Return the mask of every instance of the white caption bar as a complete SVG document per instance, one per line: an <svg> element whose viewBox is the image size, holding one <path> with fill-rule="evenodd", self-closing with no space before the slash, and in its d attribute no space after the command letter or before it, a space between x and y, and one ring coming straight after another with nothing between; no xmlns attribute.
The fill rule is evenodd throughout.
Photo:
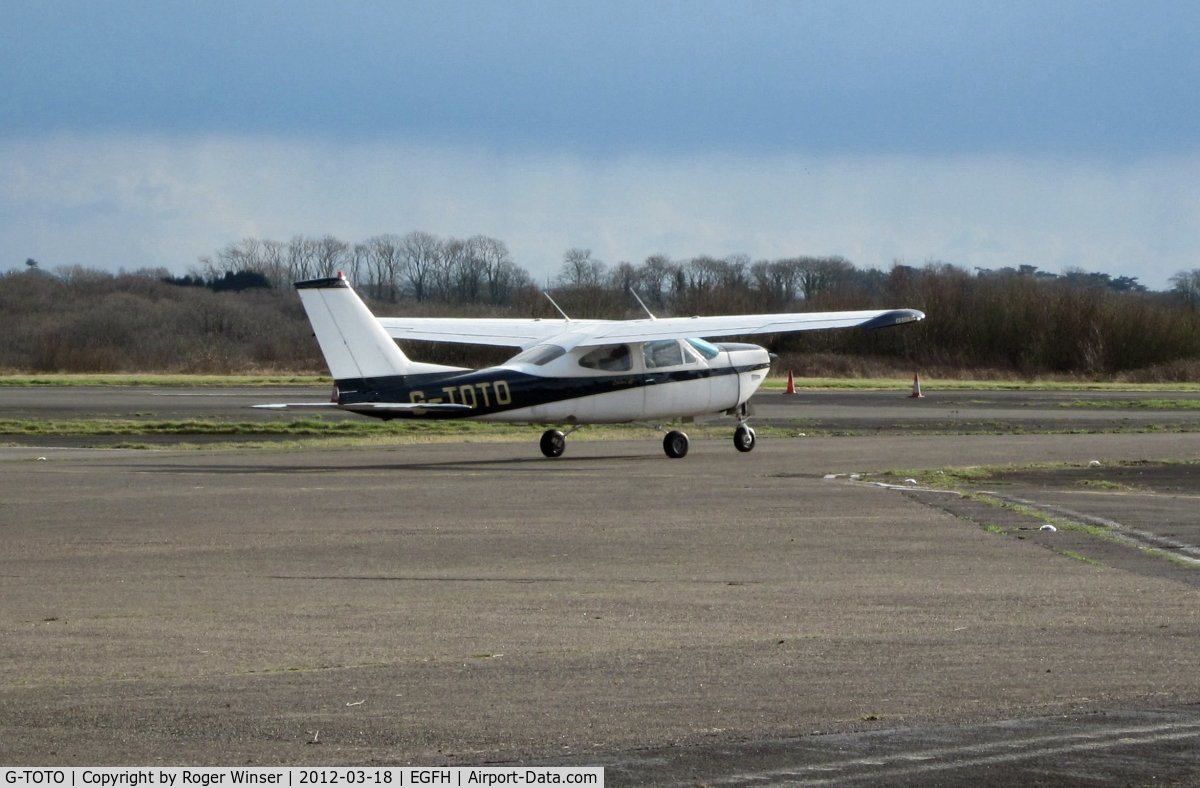
<svg viewBox="0 0 1200 788"><path fill-rule="evenodd" d="M146 786L173 788L227 788L231 786L277 786L288 788L340 786L344 787L393 788L405 786L543 786L547 785L604 787L604 771L603 767L458 767L318 768L150 767L5 768L0 769L0 786L16 786L23 788L139 788Z"/></svg>

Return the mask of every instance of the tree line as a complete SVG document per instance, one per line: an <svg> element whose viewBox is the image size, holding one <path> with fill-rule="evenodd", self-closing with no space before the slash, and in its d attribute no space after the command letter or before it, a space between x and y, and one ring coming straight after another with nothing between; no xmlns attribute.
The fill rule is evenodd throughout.
<svg viewBox="0 0 1200 788"><path fill-rule="evenodd" d="M928 313L923 323L881 332L834 331L776 337L768 344L782 355L781 371L851 375L910 369L937 375L1064 375L1200 381L1200 269L1177 273L1168 292L1150 292L1134 278L1074 270L1057 276L1032 266L974 271L944 263L863 269L840 257L797 257L757 261L743 255L673 259L663 254L610 266L585 249L567 249L557 272L539 288L498 239L478 235L462 240L415 232L348 243L332 237L297 237L286 243L246 238L202 259L189 275L177 278L162 268L113 275L76 266L45 272L30 259L26 271L0 275L0 329L8 339L0 348L0 369L31 371L181 371L185 372L322 371L325 367L290 283L345 272L379 315L557 317L557 311L539 291L547 288L569 316L618 318L677 315L912 307ZM468 365L500 361L494 351L430 345L414 352L418 358Z"/></svg>
<svg viewBox="0 0 1200 788"><path fill-rule="evenodd" d="M212 255L201 257L194 275L211 282L232 274L249 272L261 275L273 286L281 289L296 281L333 276L343 271L368 298L395 304L403 297L446 304L508 305L519 291L533 287L529 272L514 263L504 241L479 234L466 239L442 238L418 230L405 235L383 234L354 244L329 235L319 237L297 236L286 242L251 238L230 244Z"/></svg>

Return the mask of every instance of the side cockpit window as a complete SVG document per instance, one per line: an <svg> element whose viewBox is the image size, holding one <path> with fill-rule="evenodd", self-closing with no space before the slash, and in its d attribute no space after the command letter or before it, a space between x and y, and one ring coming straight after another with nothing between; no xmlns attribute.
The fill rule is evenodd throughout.
<svg viewBox="0 0 1200 788"><path fill-rule="evenodd" d="M678 340L668 340L654 341L645 343L643 348L646 369L651 369L683 365L683 357Z"/></svg>
<svg viewBox="0 0 1200 788"><path fill-rule="evenodd" d="M626 345L612 345L595 348L580 358L579 365L585 368L616 372L628 371L632 368L630 348Z"/></svg>

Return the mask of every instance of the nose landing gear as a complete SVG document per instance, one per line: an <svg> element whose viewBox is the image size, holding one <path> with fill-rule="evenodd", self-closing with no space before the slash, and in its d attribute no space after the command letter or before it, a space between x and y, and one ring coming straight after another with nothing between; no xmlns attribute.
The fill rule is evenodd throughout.
<svg viewBox="0 0 1200 788"><path fill-rule="evenodd" d="M734 431L733 440L735 447L739 452L746 453L752 451L756 444L756 433L747 423L752 411L748 402L744 402L738 407L726 412L737 418L738 424Z"/></svg>
<svg viewBox="0 0 1200 788"><path fill-rule="evenodd" d="M755 431L744 423L740 423L734 432L733 441L736 449L740 452L744 453L752 451L756 444L756 435Z"/></svg>

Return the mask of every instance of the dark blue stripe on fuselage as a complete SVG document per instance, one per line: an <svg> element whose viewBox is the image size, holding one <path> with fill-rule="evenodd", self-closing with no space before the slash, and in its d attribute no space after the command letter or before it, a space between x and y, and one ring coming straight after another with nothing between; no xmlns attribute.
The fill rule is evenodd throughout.
<svg viewBox="0 0 1200 788"><path fill-rule="evenodd" d="M463 372L369 378L340 379L336 381L339 392L339 404L382 402L402 403L417 402L465 404L473 408L470 412L449 412L427 411L410 414L391 412L385 414L363 413L385 419L400 418L440 419L467 418L572 399L667 383L691 381L768 368L768 364L735 367L672 370L575 377L541 377L503 368L492 368Z"/></svg>

